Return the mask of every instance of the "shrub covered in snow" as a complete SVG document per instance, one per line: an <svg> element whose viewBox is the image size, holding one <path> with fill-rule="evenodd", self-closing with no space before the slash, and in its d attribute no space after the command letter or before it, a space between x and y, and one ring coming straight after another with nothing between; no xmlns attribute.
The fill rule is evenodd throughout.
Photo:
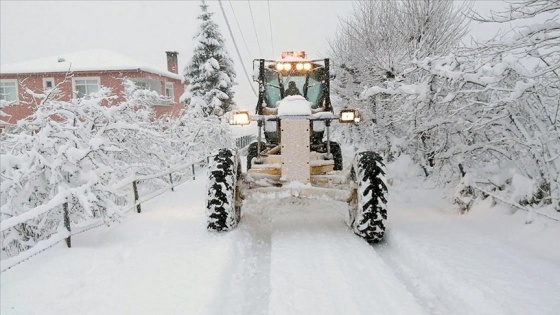
<svg viewBox="0 0 560 315"><path fill-rule="evenodd" d="M110 108L101 106L101 102L111 102L110 91L103 89L90 99L75 99L69 102L45 98L32 116L25 120L19 121L14 132L9 134L3 142L2 163L1 204L2 221L20 215L52 200L68 203L71 221L81 223L98 218L110 222L118 218L119 208L114 201L119 196L111 188L114 178L114 158L112 153L121 150L105 134L114 127L115 121L109 112ZM56 231L62 220L61 208L57 207L53 210L26 221L3 233L2 250L13 254L30 247L36 242L46 238Z"/></svg>
<svg viewBox="0 0 560 315"><path fill-rule="evenodd" d="M340 96L360 105L356 95L359 88L365 86L360 95L361 105L378 122L377 134L365 129L364 133L381 137L376 138L361 137L367 141L379 141L381 149L394 153L395 143L423 167L426 176L435 175L446 183L461 183L457 192L471 194L468 183L493 186L491 176L509 177L499 196L512 203L551 204L560 210L560 114L560 77L558 65L560 61L560 24L551 19L539 24L526 20L526 25L513 29L510 33L470 48L454 48L452 53L448 54L453 44L440 51L421 44L418 48L422 53L406 59L407 53L396 54L393 63L379 57L373 59L379 66L355 57L355 54L371 55L380 54L365 44L370 20L358 17L353 23L361 23L362 37L343 36L335 50L346 66L338 86ZM558 14L560 8L555 1L537 0L523 0L512 3L508 11L494 16L487 20L499 22L529 18L545 14ZM363 10L359 13L367 16L389 14L393 11ZM427 32L438 31L426 25L422 29ZM441 12L447 18L453 15ZM380 75L382 70L387 72L385 76ZM453 25L459 21L447 21ZM469 173L469 181L463 177Z"/></svg>
<svg viewBox="0 0 560 315"><path fill-rule="evenodd" d="M62 203L68 203L72 226L88 224L93 220L102 220L109 224L120 217L122 205L126 204L125 194L114 189L114 184L131 174L143 175L165 172L171 168L198 160L217 148L230 147L233 143L229 125L217 116L204 116L201 107L194 106L178 117L155 119L152 105L162 103L163 97L152 91L138 89L129 81L124 81L125 93L119 98L108 89L103 89L84 98L61 101L56 89L47 95L38 95L42 101L33 115L19 122L3 139L1 153L0 218L5 226L12 226L2 231L2 255L14 255L49 237L63 227ZM168 185L163 181L155 179L147 185Z"/></svg>
<svg viewBox="0 0 560 315"><path fill-rule="evenodd" d="M169 157L171 164L179 164L184 163L185 157L189 157L189 160L194 161L210 155L214 150L231 147L234 144L230 126L225 118L214 115L206 115L202 106L191 106L184 111L181 116L171 121L169 128L165 130L166 138L170 139L173 153ZM198 98L193 98L190 103L197 102L204 103L204 101Z"/></svg>

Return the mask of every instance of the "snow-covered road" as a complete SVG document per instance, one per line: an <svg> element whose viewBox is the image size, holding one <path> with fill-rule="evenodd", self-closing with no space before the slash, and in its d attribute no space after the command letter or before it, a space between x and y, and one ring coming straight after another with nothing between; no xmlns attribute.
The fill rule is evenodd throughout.
<svg viewBox="0 0 560 315"><path fill-rule="evenodd" d="M131 214L122 223L89 231L73 238L73 249L60 244L3 273L1 277L1 314L334 314L558 314L560 305L560 224L536 219L532 224L524 225L524 214L497 208L475 211L465 216L458 215L438 193L404 181L396 181L390 192L389 230L383 244L371 246L353 234L345 225L345 204L325 201L299 200L253 200L246 203L241 224L237 230L223 234L207 233L204 222L205 179L198 179L143 205L143 214Z"/></svg>

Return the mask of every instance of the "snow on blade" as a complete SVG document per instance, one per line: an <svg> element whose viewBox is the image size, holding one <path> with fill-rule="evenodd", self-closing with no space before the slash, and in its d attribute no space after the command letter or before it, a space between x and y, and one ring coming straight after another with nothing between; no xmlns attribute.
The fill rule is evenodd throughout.
<svg viewBox="0 0 560 315"><path fill-rule="evenodd" d="M288 96L278 102L278 116L306 116L311 115L311 107L312 103L308 101L302 96L296 95L291 95L293 96Z"/></svg>

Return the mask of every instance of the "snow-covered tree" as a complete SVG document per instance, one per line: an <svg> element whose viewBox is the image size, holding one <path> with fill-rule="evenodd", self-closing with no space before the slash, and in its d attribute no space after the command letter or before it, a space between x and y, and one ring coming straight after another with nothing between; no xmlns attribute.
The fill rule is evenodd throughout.
<svg viewBox="0 0 560 315"><path fill-rule="evenodd" d="M216 114L222 114L231 110L235 105L233 98L234 94L233 88L235 77L236 77L232 61L224 45L224 39L217 24L212 19L213 13L208 12L208 5L203 1L200 7L202 12L197 19L201 21L200 27L193 38L193 42L194 50L192 59L184 70L184 80L188 85L184 100L188 106L202 106L202 111L205 116ZM192 103L193 98L198 100ZM201 99L205 103L200 103Z"/></svg>
<svg viewBox="0 0 560 315"><path fill-rule="evenodd" d="M142 89L138 89L132 81L126 79L123 83L124 88L122 97L123 101L112 105L108 110L113 120L119 128L112 128L106 132L106 136L123 149L113 154L120 166L118 168L119 172L133 172L141 174L151 174L165 170L169 165L169 158L173 153L169 141L163 133L163 129L167 127L161 120L156 119L153 105L163 104L167 99L154 91Z"/></svg>
<svg viewBox="0 0 560 315"><path fill-rule="evenodd" d="M508 8L500 12L495 12L489 17L475 16L479 21L497 23L507 23L515 21L517 26L507 33L480 44L468 57L477 61L472 68L472 72L485 80L476 90L478 97L485 101L485 115L472 124L482 133L494 132L494 143L503 145L508 157L500 157L505 161L514 164L515 176L511 176L507 184L513 186L521 181L515 179L521 177L525 178L525 183L531 183L525 194L511 193L513 201L523 204L551 204L560 212L560 140L560 52L560 0L520 0L507 2Z"/></svg>
<svg viewBox="0 0 560 315"><path fill-rule="evenodd" d="M192 106L189 106L182 115L177 118L170 121L169 126L165 131L166 137L171 140L171 146L174 153L172 163L179 164L186 159L193 162L209 155L216 149L225 148L230 148L234 143L230 125L223 119L215 115L208 115L203 111L204 107L205 101L198 97L193 97L191 101Z"/></svg>
<svg viewBox="0 0 560 315"><path fill-rule="evenodd" d="M58 202L52 209L38 216L33 216L2 233L2 250L9 255L14 255L55 233L61 224L62 216L60 203L68 203L72 225L85 224L94 219L101 219L108 223L118 218L124 196L113 188L113 184L132 173L151 174L166 170L175 162L185 162L176 158L175 149L164 131L170 127L155 117L152 105L161 104L164 100L162 96L153 91L137 89L131 81L124 81L124 93L120 97L105 88L84 98L62 101L58 87L46 93L30 91L40 102L34 114L18 123L13 130L5 134L1 149L1 174L0 215L2 221L19 216L39 206Z"/></svg>
<svg viewBox="0 0 560 315"><path fill-rule="evenodd" d="M560 189L560 131L560 77L558 73L560 57L560 24L556 21L559 8L556 1L521 0L513 2L506 12L499 13L487 20L499 22L522 18L525 25L515 27L508 33L471 48L464 48L445 56L434 55L409 64L407 77L402 80L375 85L362 94L384 104L398 104L396 108L386 107L389 119L382 127L389 129L393 127L406 144L405 148L424 168L427 175L433 172L452 182L463 176L462 185L486 185L485 192L499 191L503 198L516 206L532 204L552 205L560 210ZM537 17L542 14L557 15L540 21L531 21L530 17ZM462 192L474 189L457 189Z"/></svg>
<svg viewBox="0 0 560 315"><path fill-rule="evenodd" d="M357 2L353 12L343 21L335 38L331 43L333 57L341 64L351 64L350 71L359 71L363 73L362 80L364 84L400 78L407 75L406 70L410 61L437 54L447 54L449 50L457 45L466 33L468 24L464 13L467 6L458 6L451 0L363 1Z"/></svg>
<svg viewBox="0 0 560 315"><path fill-rule="evenodd" d="M390 87L406 82L416 82L424 78L416 78L411 63L418 59L437 54L446 53L452 48L458 45L467 30L468 23L464 14L466 7L457 5L451 0L436 1L430 0L407 0L403 1L359 1L348 18L343 21L335 37L331 42L331 53L337 67L337 79L333 84L333 90L340 100L334 99L335 108L347 106L360 109L363 115L364 121L360 126L351 130L336 130L342 133L352 132L349 136L343 135L346 139L350 138L352 142L361 142L358 147L375 148L390 151L403 135L394 122L393 114L399 112L401 103L389 102L390 95L377 95L373 97L359 98L361 93L369 86ZM420 112L422 108L416 108L415 112Z"/></svg>
<svg viewBox="0 0 560 315"><path fill-rule="evenodd" d="M81 223L97 218L110 222L118 218L120 207L113 202L120 196L111 189L114 170L111 153L118 148L104 135L111 120L110 116L99 103L111 101L109 91L105 89L88 99L77 99L67 102L48 97L57 95L51 92L41 103L34 114L25 120L19 121L13 133L8 134L3 142L2 162L1 207L0 214L3 220L20 215L52 200L57 200L68 203L71 221L75 223ZM62 220L61 209L57 208L42 215L26 221L3 233L2 249L14 254L31 246L36 242L49 237L60 225Z"/></svg>

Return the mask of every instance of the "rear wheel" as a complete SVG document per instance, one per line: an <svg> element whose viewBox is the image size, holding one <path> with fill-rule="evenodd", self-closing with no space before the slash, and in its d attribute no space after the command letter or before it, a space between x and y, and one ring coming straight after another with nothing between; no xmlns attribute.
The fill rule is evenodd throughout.
<svg viewBox="0 0 560 315"><path fill-rule="evenodd" d="M207 203L206 216L207 214L207 226L208 230L221 231L227 231L233 229L238 225L240 218L240 205L236 205L236 199L238 199L237 190L237 181L241 173L241 171L238 157L235 151L228 149L221 149L214 156L210 157L209 170L209 177Z"/></svg>
<svg viewBox="0 0 560 315"><path fill-rule="evenodd" d="M382 240L385 232L385 222L387 218L387 187L385 181L385 168L381 156L373 152L357 153L351 175L357 183L357 188L354 200L350 205L349 216L349 224L355 234L363 238L369 243L375 243Z"/></svg>

